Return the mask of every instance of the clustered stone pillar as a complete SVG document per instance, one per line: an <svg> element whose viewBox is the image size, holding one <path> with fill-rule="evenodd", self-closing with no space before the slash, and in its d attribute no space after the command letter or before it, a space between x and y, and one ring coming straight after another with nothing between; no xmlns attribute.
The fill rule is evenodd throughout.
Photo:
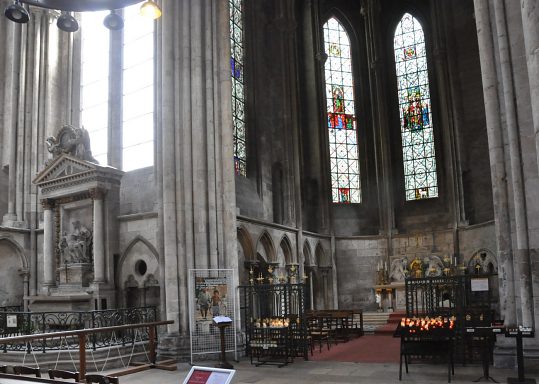
<svg viewBox="0 0 539 384"><path fill-rule="evenodd" d="M54 242L54 217L53 215L54 201L49 199L43 199L42 204L44 215L44 233L43 260L44 270L43 287L44 293L49 293L49 288L55 285L55 275L54 271L55 267Z"/></svg>
<svg viewBox="0 0 539 384"><path fill-rule="evenodd" d="M537 162L539 167L539 3L535 0L521 0L521 12L524 36L524 40L527 60L528 76L530 88L531 104L536 146L537 158Z"/></svg>
<svg viewBox="0 0 539 384"><path fill-rule="evenodd" d="M188 291L189 268L226 268L237 269L235 186L234 182L232 128L229 22L228 0L213 1L161 0L163 15L160 25L162 31L156 54L161 58L157 77L160 81L159 110L162 130L158 130L156 164L160 195L159 201L160 233L162 237L166 305L166 317L176 322L168 327L171 343L170 347L161 341L160 346L163 357L188 347L189 324L188 297L193 293Z"/></svg>
<svg viewBox="0 0 539 384"><path fill-rule="evenodd" d="M100 283L105 282L105 263L104 240L104 229L105 225L104 220L103 204L104 192L99 189L94 189L90 191L93 202L93 214L94 218L93 223L93 252L94 274L94 283Z"/></svg>

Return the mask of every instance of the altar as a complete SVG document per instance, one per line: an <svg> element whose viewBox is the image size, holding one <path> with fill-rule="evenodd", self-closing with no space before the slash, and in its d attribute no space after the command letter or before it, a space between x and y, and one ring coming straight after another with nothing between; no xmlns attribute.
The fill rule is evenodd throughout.
<svg viewBox="0 0 539 384"><path fill-rule="evenodd" d="M406 309L405 286L404 282L393 282L386 284L378 284L373 286L375 293L376 297L376 301L378 305L378 310L385 312L402 311Z"/></svg>

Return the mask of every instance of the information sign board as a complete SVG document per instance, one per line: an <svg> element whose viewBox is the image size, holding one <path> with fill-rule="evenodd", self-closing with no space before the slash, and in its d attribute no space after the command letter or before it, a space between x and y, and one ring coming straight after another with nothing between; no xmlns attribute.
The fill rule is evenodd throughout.
<svg viewBox="0 0 539 384"><path fill-rule="evenodd" d="M17 315L7 315L6 318L6 326L9 328L16 328L17 326Z"/></svg>
<svg viewBox="0 0 539 384"><path fill-rule="evenodd" d="M183 384L230 384L235 372L235 370L197 366L193 366L189 372L187 376L183 382Z"/></svg>
<svg viewBox="0 0 539 384"><path fill-rule="evenodd" d="M488 291L489 289L489 283L488 278L472 278L471 281L471 291L475 292L482 291Z"/></svg>

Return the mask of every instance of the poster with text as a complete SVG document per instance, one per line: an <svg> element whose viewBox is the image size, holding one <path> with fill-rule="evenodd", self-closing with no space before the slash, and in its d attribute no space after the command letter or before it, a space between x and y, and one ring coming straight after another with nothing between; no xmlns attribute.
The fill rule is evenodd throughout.
<svg viewBox="0 0 539 384"><path fill-rule="evenodd" d="M199 276L195 278L195 300L196 306L194 315L196 323L211 323L213 318L217 316L227 316L228 300L228 293L227 277L201 277Z"/></svg>

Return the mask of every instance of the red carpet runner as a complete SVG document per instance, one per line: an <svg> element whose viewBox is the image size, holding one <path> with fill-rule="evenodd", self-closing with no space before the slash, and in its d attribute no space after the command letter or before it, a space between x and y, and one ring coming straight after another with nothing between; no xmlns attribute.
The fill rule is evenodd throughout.
<svg viewBox="0 0 539 384"><path fill-rule="evenodd" d="M332 344L328 352L327 346L323 345L321 354L319 351L318 345L316 345L313 355L308 357L312 360L317 361L332 361L353 362L376 363L399 363L399 358L400 338L395 338L388 335L366 335L349 341L345 343Z"/></svg>

